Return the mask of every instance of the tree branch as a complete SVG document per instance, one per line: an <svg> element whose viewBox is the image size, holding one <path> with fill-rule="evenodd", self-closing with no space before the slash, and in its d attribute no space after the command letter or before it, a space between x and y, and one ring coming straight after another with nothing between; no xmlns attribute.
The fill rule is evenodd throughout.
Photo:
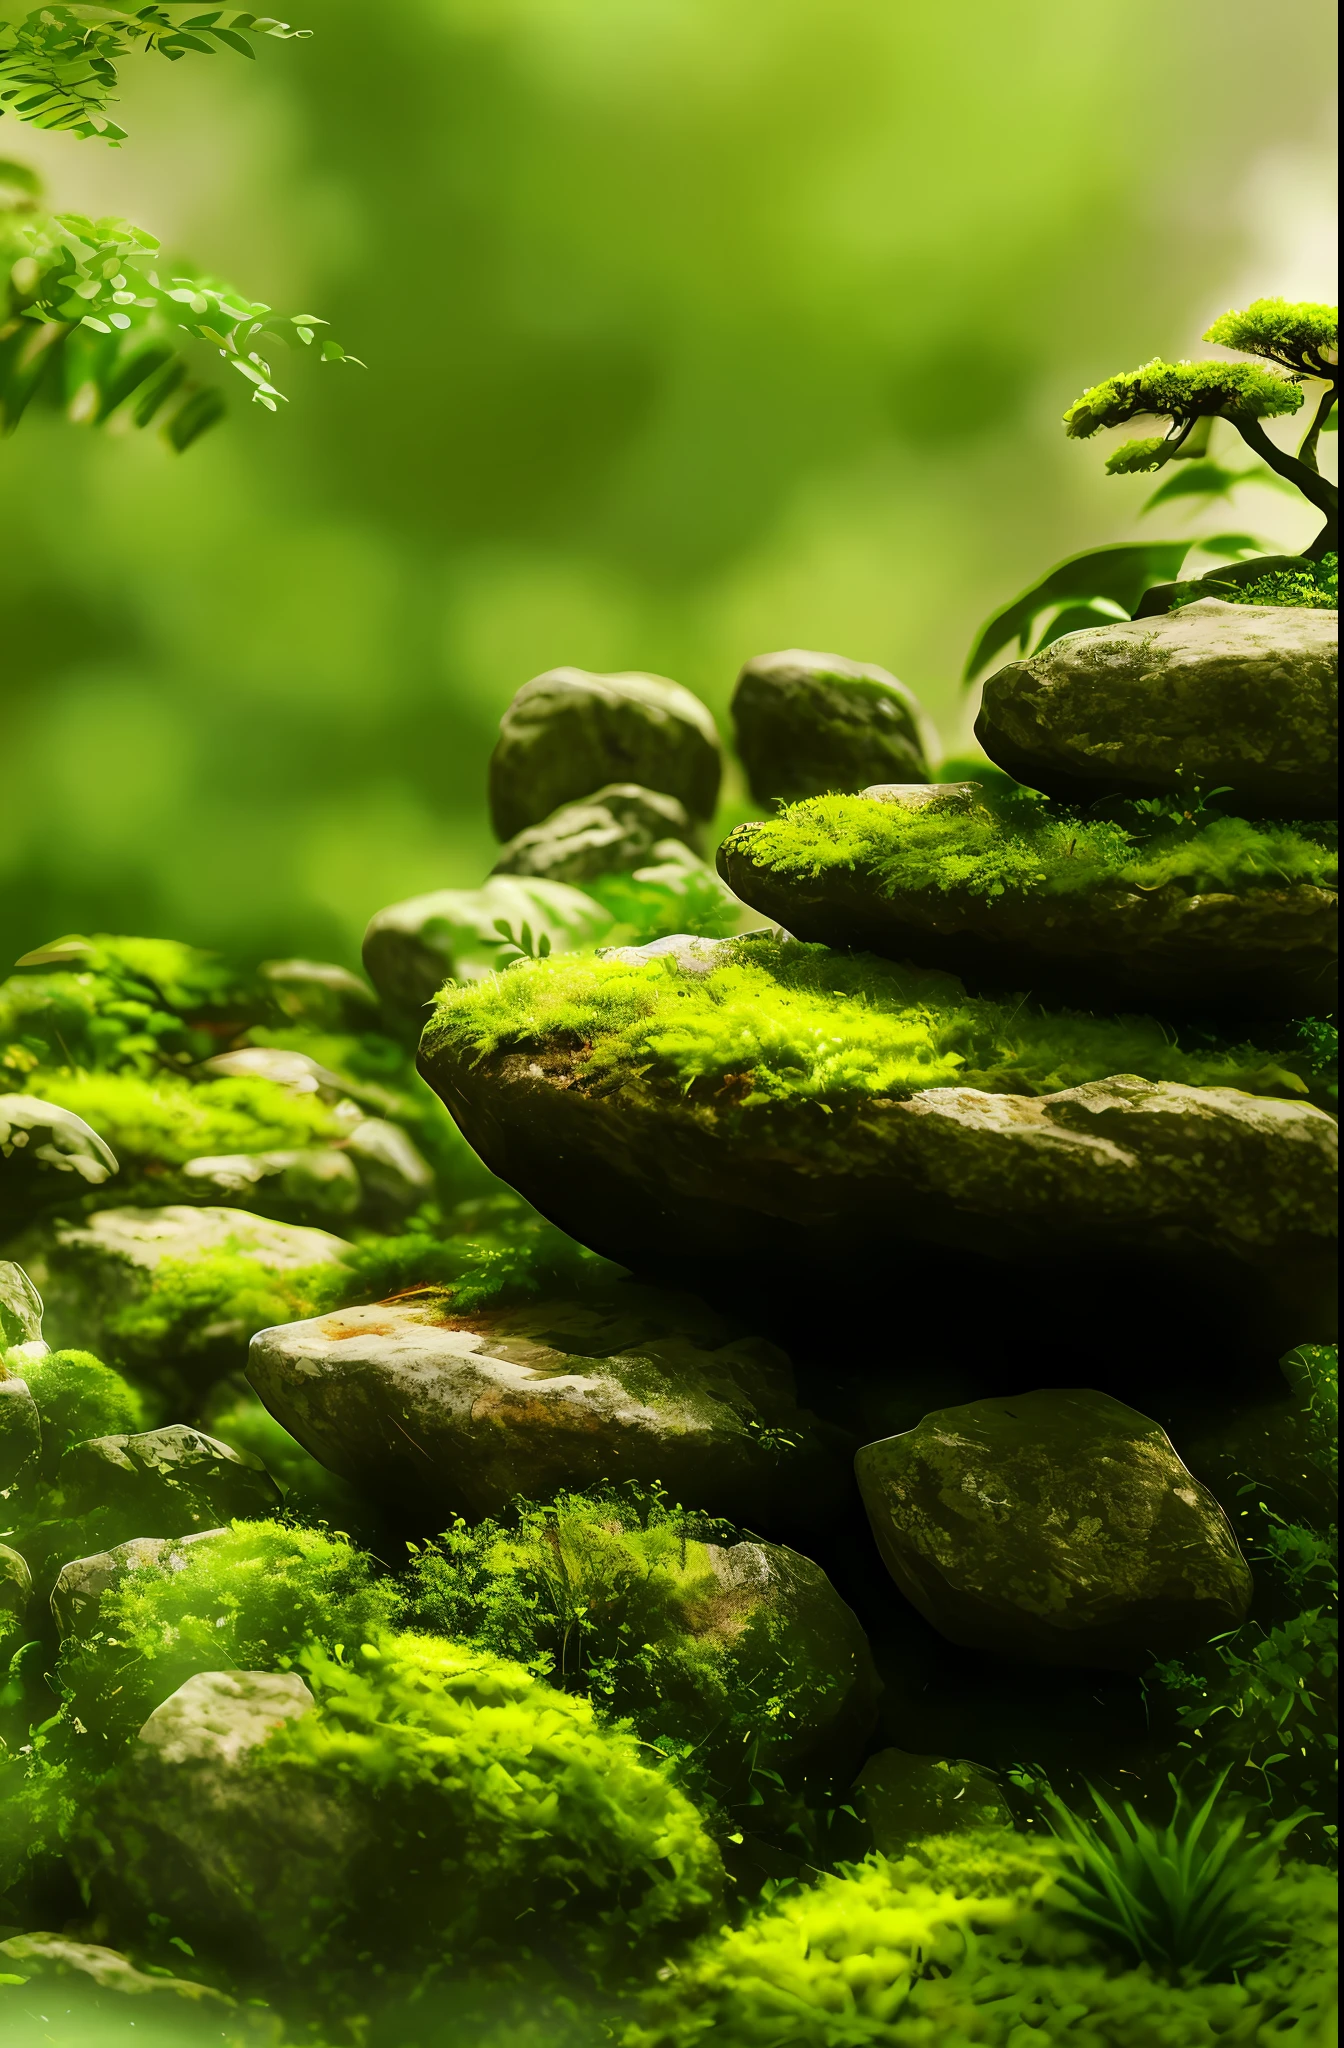
<svg viewBox="0 0 1344 2048"><path fill-rule="evenodd" d="M1325 515L1327 523L1325 533L1332 536L1337 533L1338 511L1338 488L1321 476L1315 467L1285 452L1272 442L1260 422L1245 414L1229 413L1225 415L1251 449L1273 470L1296 486L1305 498Z"/></svg>
<svg viewBox="0 0 1344 2048"><path fill-rule="evenodd" d="M1318 471L1317 446L1324 424L1337 399L1337 384L1332 382L1322 396L1311 425L1297 451L1297 459L1314 471Z"/></svg>

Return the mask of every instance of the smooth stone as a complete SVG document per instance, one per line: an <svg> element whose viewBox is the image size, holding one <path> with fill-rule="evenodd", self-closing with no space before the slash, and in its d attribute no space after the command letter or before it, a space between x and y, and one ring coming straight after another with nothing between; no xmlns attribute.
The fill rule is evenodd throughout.
<svg viewBox="0 0 1344 2048"><path fill-rule="evenodd" d="M0 1363L0 1494L36 1471L41 1455L41 1431L39 1414L26 1381Z"/></svg>
<svg viewBox="0 0 1344 2048"><path fill-rule="evenodd" d="M361 1032L377 1028L378 997L368 984L339 964L298 959L264 961L258 970L282 1013L291 1020L321 1030Z"/></svg>
<svg viewBox="0 0 1344 2048"><path fill-rule="evenodd" d="M489 770L489 799L495 834L502 842L549 817L558 809L612 783L631 783L675 797L694 819L707 820L715 812L722 756L718 733L709 710L691 691L668 679L640 672L598 673L562 666L541 674L522 686L504 714Z"/></svg>
<svg viewBox="0 0 1344 2048"><path fill-rule="evenodd" d="M422 1028L427 1007L446 980L481 980L512 958L500 925L519 939L528 931L537 947L544 939L555 953L585 948L598 940L611 925L610 914L591 898L565 883L496 875L477 890L441 890L391 905L374 915L362 940L365 969L389 1011L403 1023Z"/></svg>
<svg viewBox="0 0 1344 2048"><path fill-rule="evenodd" d="M915 696L886 669L827 653L790 649L754 657L740 670L731 705L738 753L745 767L752 796L757 802L790 801L829 792L852 793L871 783L927 781L928 767L920 725L921 711Z"/></svg>
<svg viewBox="0 0 1344 2048"><path fill-rule="evenodd" d="M179 1264L227 1252L248 1259L266 1272L283 1273L342 1262L353 1249L347 1241L322 1229L281 1222L233 1207L177 1204L158 1208L129 1207L96 1211L77 1225L58 1225L35 1237L25 1256L46 1297L46 1320L56 1348L90 1348L114 1364L116 1348L108 1326L119 1310L148 1296L158 1269L165 1261ZM251 1332L240 1325L215 1330L221 1356L232 1361Z"/></svg>
<svg viewBox="0 0 1344 2048"><path fill-rule="evenodd" d="M116 1157L102 1138L76 1114L30 1095L0 1095L0 1235L6 1235L30 1222L35 1214L75 1199L104 1184L119 1169Z"/></svg>
<svg viewBox="0 0 1344 2048"><path fill-rule="evenodd" d="M1161 1426L1111 1397L1089 1389L1048 1389L936 1411L910 1432L863 1447L855 1460L859 1486L882 1559L901 1590L939 1633L956 1644L1022 1661L1140 1671L1156 1660L1182 1656L1245 1620L1253 1582L1225 1513L1182 1463Z"/></svg>
<svg viewBox="0 0 1344 2048"><path fill-rule="evenodd" d="M26 1614L32 1591L32 1576L29 1566L20 1553L0 1542L0 1640L12 1633L16 1624L21 1622Z"/></svg>
<svg viewBox="0 0 1344 2048"><path fill-rule="evenodd" d="M990 758L1017 780L1064 801L1088 804L1103 797L1154 798L1185 788L1229 790L1228 807L1252 818L1322 819L1337 816L1337 613L1297 607L1247 606L1208 598L1156 618L1124 621L1065 635L1040 652L1001 669L986 682L974 736Z"/></svg>
<svg viewBox="0 0 1344 2048"><path fill-rule="evenodd" d="M503 847L491 871L495 875L514 875L580 885L604 874L631 871L648 863L656 846L668 839L694 845L699 833L684 805L675 797L631 783L611 783L578 801L564 804L541 823L520 831Z"/></svg>
<svg viewBox="0 0 1344 2048"><path fill-rule="evenodd" d="M959 1086L835 1102L824 1117L808 1102L735 1109L632 1070L605 1074L600 1089L585 1089L583 1053L561 1041L540 1038L478 1055L443 1044L420 1054L420 1068L488 1167L573 1237L641 1275L741 1300L743 1286L812 1307L898 1263L904 1302L917 1309L926 1284L991 1289L1013 1288L1026 1314L1042 1288L1055 1315L1093 1314L1101 1298L1107 1340L1127 1316L1184 1320L1244 1348L1332 1339L1337 1124L1310 1104L1120 1074L1036 1098ZM960 1270L967 1253L991 1263L970 1281Z"/></svg>
<svg viewBox="0 0 1344 2048"><path fill-rule="evenodd" d="M333 1103L348 1093L349 1084L341 1076L306 1054L286 1048L259 1046L245 1046L201 1061L193 1071L203 1079L230 1078L260 1079L272 1082L297 1095L317 1093L325 1102Z"/></svg>
<svg viewBox="0 0 1344 2048"><path fill-rule="evenodd" d="M548 1298L457 1315L446 1297L399 1298L264 1330L252 1339L247 1377L267 1408L315 1459L407 1520L436 1532L458 1513L472 1520L500 1515L518 1495L545 1500L560 1490L610 1482L662 1483L677 1501L719 1515L787 1528L807 1518L810 1503L822 1514L841 1478L819 1446L814 1419L795 1405L791 1368L785 1354L689 1298L621 1282L595 1300Z"/></svg>
<svg viewBox="0 0 1344 2048"><path fill-rule="evenodd" d="M282 1493L258 1459L186 1425L177 1424L146 1432L97 1438L72 1446L61 1459L56 1478L68 1515L93 1517L108 1549L137 1535L175 1537L217 1528L233 1520L277 1514L283 1507Z"/></svg>
<svg viewBox="0 0 1344 2048"><path fill-rule="evenodd" d="M390 1119L367 1117L354 1124L344 1142L346 1153L357 1163L365 1207L389 1219L411 1210L432 1195L435 1183L433 1171L408 1134Z"/></svg>
<svg viewBox="0 0 1344 2048"><path fill-rule="evenodd" d="M229 1532L221 1527L174 1538L135 1537L106 1551L68 1561L62 1566L50 1596L51 1612L61 1639L84 1636L97 1626L103 1595L133 1572L179 1558L179 1554L195 1544L211 1541Z"/></svg>
<svg viewBox="0 0 1344 2048"><path fill-rule="evenodd" d="M0 1353L42 1340L43 1301L30 1277L21 1266L10 1260L0 1260Z"/></svg>
<svg viewBox="0 0 1344 2048"><path fill-rule="evenodd" d="M163 1765L236 1766L244 1755L264 1744L278 1728L313 1711L316 1703L305 1681L294 1672L226 1671L195 1674L155 1710L139 1730L138 1742Z"/></svg>
<svg viewBox="0 0 1344 2048"><path fill-rule="evenodd" d="M868 1759L853 1786L852 1799L871 1834L873 1847L881 1854L899 1858L911 1843L928 1836L1014 1824L1011 1812L995 1779L974 1762L885 1748Z"/></svg>
<svg viewBox="0 0 1344 2048"><path fill-rule="evenodd" d="M718 873L737 896L800 938L949 970L977 991L1030 988L1034 997L1091 1009L1208 1009L1230 1004L1249 1017L1285 1018L1332 1013L1338 1001L1338 892L1308 884L1190 895L1176 882L1151 891L1110 886L1068 895L983 895L947 889L894 890L861 867L832 868L816 876L778 872L752 854L759 825L743 824L727 835L718 853Z"/></svg>
<svg viewBox="0 0 1344 2048"><path fill-rule="evenodd" d="M278 1218L347 1222L360 1211L364 1192L360 1173L346 1151L332 1148L304 1148L231 1155L207 1155L183 1163L181 1175L208 1198L232 1203L249 1199Z"/></svg>

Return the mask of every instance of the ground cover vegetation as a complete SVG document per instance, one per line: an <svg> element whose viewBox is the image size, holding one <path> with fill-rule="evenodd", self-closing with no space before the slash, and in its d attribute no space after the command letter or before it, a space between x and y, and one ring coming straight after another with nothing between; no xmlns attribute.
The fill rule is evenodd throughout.
<svg viewBox="0 0 1344 2048"><path fill-rule="evenodd" d="M281 2048L695 2048L1025 2048L1202 2048L1283 2040L1318 2048L1334 2036L1337 1354L1325 1341L1299 1344L1247 1411L1205 1370L1204 1407L1229 1394L1231 1437L1204 1448L1189 1393L1172 1441L1220 1556L1239 1547L1256 1589L1242 1625L1123 1676L1147 1723L1106 1736L1103 1769L983 1766L1003 1824L920 1826L863 1802L853 1772L878 1749L932 1775L964 1760L901 1753L934 1634L881 1570L862 1518L819 1494L811 1541L840 1581L763 1533L684 1509L659 1483L562 1487L471 1523L452 1508L427 1532L332 1474L266 1410L241 1372L247 1339L270 1323L318 1323L332 1347L358 1335L341 1312L415 1302L452 1353L402 1355L376 1387L371 1427L408 1435L397 1369L433 1378L482 1434L547 1429L585 1428L541 1396L586 1383L623 1343L618 1270L495 1181L416 1074L404 1005L328 962L272 961L248 972L163 940L67 937L26 956L0 990L0 1100L81 1118L113 1159L92 1178L8 1110L0 1159L0 2020L16 2039L211 2039ZM742 912L693 854L597 875L579 949L502 919L491 955L438 995L423 1043L477 1065L499 1052L562 1053L580 1093L634 1076L724 1122L948 1091L1028 1099L1116 1076L1182 1084L1196 1104L1321 1096L1329 1022L1309 1017L1255 1043L1234 1013L1180 1034L1161 1018L970 996L952 975L766 931L733 939ZM1106 817L1070 815L989 771L975 805L901 812L843 789L796 805L759 827L783 866L867 865L881 883L1066 897L1108 884L1252 894L1271 878L1319 886L1334 876L1326 824L1224 818L1180 787ZM1213 591L1291 612L1329 594L1333 506L1316 461L1335 403L1328 309L1262 301L1209 330L1256 364L1154 365L1095 387L1067 416L1075 436L1154 413L1172 428L1113 457L1118 473L1190 459L1215 494L1206 423L1220 418L1328 517L1314 550ZM121 229L91 242L66 218L50 278L93 310L90 342L41 278L42 224L23 226L16 317L54 329L49 358L0 356L12 407L78 374L96 420L132 398L183 447L218 410L154 336L182 305L273 408L260 308L140 277ZM0 102L27 120L118 141L106 104L125 55L185 56L299 33L252 14L49 7L0 32ZM1141 607L1184 555L1161 545L1045 580L981 636L981 662L1046 617L1045 641ZM675 1388L678 1337L705 1305L663 1296L643 1398ZM812 1365L813 1387L882 1338L877 1379L912 1363L857 1317ZM1080 1550L1104 1521L1152 1541L1160 1509L1101 1483ZM798 1586L862 1646L852 1684L786 1587ZM1002 1662L952 1632L985 1699L975 1741L989 1753ZM555 1319L560 1375L509 1313L521 1303ZM508 1373L487 1392L464 1378L488 1329ZM1295 456L1266 433L1324 384ZM755 1337L733 1342L760 1387L789 1361ZM85 1318L99 1343L48 1349L43 1325ZM757 1418L751 1453L768 1461L795 1438ZM953 1332L928 1409L961 1384ZM397 942L418 972L421 932L406 918ZM844 1461L861 1442L856 1420L832 1431ZM1009 1366L1041 1369L1004 1331ZM1174 583L1155 610L1199 600ZM978 1513L996 1508L968 1467ZM750 1553L784 1569L733 1570Z"/></svg>

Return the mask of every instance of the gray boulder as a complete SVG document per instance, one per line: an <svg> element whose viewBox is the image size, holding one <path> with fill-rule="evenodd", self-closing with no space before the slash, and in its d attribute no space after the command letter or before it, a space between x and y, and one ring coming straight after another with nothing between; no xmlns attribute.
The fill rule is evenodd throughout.
<svg viewBox="0 0 1344 2048"><path fill-rule="evenodd" d="M518 832L502 849L491 872L580 885L606 873L631 871L648 863L659 843L671 840L693 845L698 834L688 811L677 798L631 783L611 783L581 800L564 804L541 823Z"/></svg>
<svg viewBox="0 0 1344 2048"><path fill-rule="evenodd" d="M222 1529L211 1529L177 1538L137 1537L99 1553L66 1562L60 1571L50 1597L51 1612L61 1639L86 1635L96 1628L103 1596L130 1573L170 1560L177 1570L176 1560L193 1545L211 1541L227 1532Z"/></svg>
<svg viewBox="0 0 1344 2048"><path fill-rule="evenodd" d="M179 1537L215 1529L233 1519L272 1515L281 1510L284 1497L259 1460L183 1424L152 1431L93 1439L71 1447L60 1460L57 1479L66 1512L95 1528L108 1549L135 1536Z"/></svg>
<svg viewBox="0 0 1344 2048"><path fill-rule="evenodd" d="M1324 818L1337 816L1337 612L1305 608L1238 605L1210 598L1157 618L1127 621L1066 635L1036 654L1007 666L986 682L975 736L990 758L1020 781L1066 801L1087 804L1103 797L1151 798L1183 788L1228 788L1227 805L1251 817Z"/></svg>
<svg viewBox="0 0 1344 2048"><path fill-rule="evenodd" d="M928 1836L1000 1826L1012 1827L1012 1814L995 1779L973 1762L886 1748L869 1758L856 1780L850 1797L870 1832L873 1846L882 1855L900 1857L913 1842Z"/></svg>
<svg viewBox="0 0 1344 2048"><path fill-rule="evenodd" d="M72 1112L30 1095L0 1095L0 1239L32 1220L34 1216L102 1185L118 1168L117 1159L106 1143L87 1123Z"/></svg>
<svg viewBox="0 0 1344 2048"><path fill-rule="evenodd" d="M737 747L755 801L789 801L829 792L856 792L873 783L912 783L929 779L919 709L915 696L887 670L831 654L792 649L754 657L741 669L731 704Z"/></svg>
<svg viewBox="0 0 1344 2048"><path fill-rule="evenodd" d="M1253 1583L1225 1513L1182 1463L1159 1424L1106 1395L1085 1390L1045 1390L936 1411L910 1432L863 1447L855 1461L860 1489L882 1558L903 1592L936 1629L954 1643L1020 1660L1140 1671L1156 1659L1182 1656L1245 1619Z"/></svg>
<svg viewBox="0 0 1344 2048"><path fill-rule="evenodd" d="M747 1335L690 1298L619 1282L606 1297L584 1300L548 1298L456 1315L449 1297L431 1295L360 1307L259 1332L252 1342L247 1376L270 1412L321 1464L431 1532L459 1513L471 1519L500 1514L517 1494L545 1500L557 1491L605 1482L661 1482L679 1502L717 1514L787 1526L824 1508L838 1477L821 1449L812 1417L796 1408L789 1362L774 1346Z"/></svg>
<svg viewBox="0 0 1344 2048"><path fill-rule="evenodd" d="M706 706L686 688L668 679L633 671L602 675L564 666L537 676L519 690L503 717L489 772L490 807L496 835L505 842L569 804L611 783L633 783L677 798L694 820L708 820L715 810L720 776L720 742L714 722Z"/></svg>
<svg viewBox="0 0 1344 2048"><path fill-rule="evenodd" d="M948 885L901 889L869 865L834 866L814 875L773 867L760 850L761 824L745 823L731 831L718 851L718 872L736 895L800 938L948 970L975 989L1031 988L1034 996L1088 1008L1194 1008L1202 1013L1231 1002L1242 1015L1281 1018L1331 1013L1338 1000L1338 898L1335 890L1302 883L1191 894L1176 883L1145 890L1108 885L1067 894L985 893ZM974 802L974 784L862 792L885 802Z"/></svg>
<svg viewBox="0 0 1344 2048"><path fill-rule="evenodd" d="M477 890L442 890L388 906L371 920L363 937L363 965L391 1014L405 1026L423 1027L428 1004L447 980L481 980L514 957L508 936L523 942L530 934L533 950L572 951L593 945L612 924L608 911L580 891L561 882L496 875Z"/></svg>

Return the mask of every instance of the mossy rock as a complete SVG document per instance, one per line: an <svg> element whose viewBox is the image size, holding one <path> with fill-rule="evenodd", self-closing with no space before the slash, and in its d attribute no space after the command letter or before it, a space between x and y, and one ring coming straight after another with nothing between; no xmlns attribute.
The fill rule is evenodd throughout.
<svg viewBox="0 0 1344 2048"><path fill-rule="evenodd" d="M214 1541L229 1533L221 1527L175 1538L136 1537L98 1553L68 1561L58 1575L50 1597L51 1612L60 1638L87 1636L97 1627L103 1597L130 1573L148 1568L182 1570L191 1545Z"/></svg>
<svg viewBox="0 0 1344 2048"><path fill-rule="evenodd" d="M989 805L975 784L885 789L798 806L767 822L740 825L719 849L718 870L734 893L801 939L854 948L950 970L976 989L1022 989L1084 1008L1216 1010L1224 1005L1247 1017L1330 1015L1338 1001L1338 904L1333 853L1286 830L1259 832L1239 820L1223 820L1188 839L1140 849L1121 828L1058 817L1036 802ZM1294 855L1313 879L1284 882L1284 863Z"/></svg>
<svg viewBox="0 0 1344 2048"><path fill-rule="evenodd" d="M939 1410L905 1434L866 1446L857 1455L856 1472L879 1550L903 1593L952 1642L1022 1660L1140 1671L1156 1659L1182 1655L1244 1621L1252 1590L1251 1576L1224 1512L1181 1462L1161 1426L1107 1395L1085 1389L1040 1391Z"/></svg>
<svg viewBox="0 0 1344 2048"><path fill-rule="evenodd" d="M91 1189L101 1187L118 1169L118 1159L100 1135L78 1115L37 1095L0 1095L0 1236L6 1236L46 1211L74 1201Z"/></svg>
<svg viewBox="0 0 1344 2048"><path fill-rule="evenodd" d="M65 1512L96 1524L109 1547L134 1535L176 1537L216 1528L232 1519L276 1513L283 1504L280 1491L258 1460L185 1425L173 1425L153 1431L94 1439L71 1447L61 1459L57 1482Z"/></svg>
<svg viewBox="0 0 1344 2048"><path fill-rule="evenodd" d="M1065 635L1037 653L1001 669L987 681L974 733L989 757L1019 781L1063 800L1085 804L1113 795L1150 800L1183 789L1228 789L1230 803L1246 816L1299 819L1337 816L1337 612L1291 607L1239 605L1208 598L1157 618L1121 622Z"/></svg>
<svg viewBox="0 0 1344 2048"><path fill-rule="evenodd" d="M609 783L586 797L564 804L541 822L516 833L502 849L492 868L492 875L513 875L580 886L602 875L631 871L651 861L656 845L669 840L696 846L700 833L684 804L676 797L632 783Z"/></svg>
<svg viewBox="0 0 1344 2048"><path fill-rule="evenodd" d="M976 1006L952 980L796 945L686 940L653 957L524 964L482 988L446 994L421 1047L420 1066L486 1163L568 1232L630 1268L717 1286L743 1270L765 1272L794 1294L824 1293L864 1261L975 1253L1018 1276L1033 1268L1044 1309L1082 1269L1108 1317L1169 1275L1187 1305L1282 1344L1311 1330L1328 1337L1327 1267L1333 1235L1335 1121L1307 1104L1245 1093L1256 1068L1193 1064L1153 1028ZM1200 1087L1109 1067L1126 1050L1158 1071L1232 1083Z"/></svg>
<svg viewBox="0 0 1344 2048"><path fill-rule="evenodd" d="M560 1490L622 1480L661 1485L685 1505L774 1530L824 1522L844 1484L814 1419L795 1405L791 1369L783 1353L686 1297L621 1283L603 1300L568 1300L544 1294L520 1305L455 1312L450 1293L386 1301L261 1331L252 1341L247 1377L275 1418L319 1461L411 1524L437 1531L457 1513L472 1519L501 1513L516 1496L545 1500Z"/></svg>
<svg viewBox="0 0 1344 2048"><path fill-rule="evenodd" d="M830 791L855 791L876 782L927 781L928 769L919 723L920 709L912 693L885 669L831 654L792 649L754 657L740 670L731 705L738 753L746 770L751 793L758 802L789 801Z"/></svg>
<svg viewBox="0 0 1344 2048"><path fill-rule="evenodd" d="M869 1758L856 1780L851 1797L868 1828L874 1848L883 1855L896 1856L926 1836L1012 1825L1012 1814L996 1781L973 1762L886 1748Z"/></svg>
<svg viewBox="0 0 1344 2048"><path fill-rule="evenodd" d="M0 1495L36 1470L41 1453L41 1430L39 1414L26 1380L0 1362Z"/></svg>
<svg viewBox="0 0 1344 2048"><path fill-rule="evenodd" d="M490 808L496 836L504 841L549 817L555 810L611 783L632 783L673 796L695 820L707 820L715 812L720 776L720 743L714 722L705 705L686 688L668 679L639 672L600 674L563 666L535 677L518 691L503 717L489 769Z"/></svg>
<svg viewBox="0 0 1344 2048"><path fill-rule="evenodd" d="M496 874L478 890L441 890L391 905L374 915L363 936L363 965L392 1017L420 1030L428 1005L446 980L474 981L491 973L508 955L502 951L507 943L501 926L521 941L526 926L534 946L561 952L591 945L606 932L612 921L604 907L572 886L556 881Z"/></svg>

